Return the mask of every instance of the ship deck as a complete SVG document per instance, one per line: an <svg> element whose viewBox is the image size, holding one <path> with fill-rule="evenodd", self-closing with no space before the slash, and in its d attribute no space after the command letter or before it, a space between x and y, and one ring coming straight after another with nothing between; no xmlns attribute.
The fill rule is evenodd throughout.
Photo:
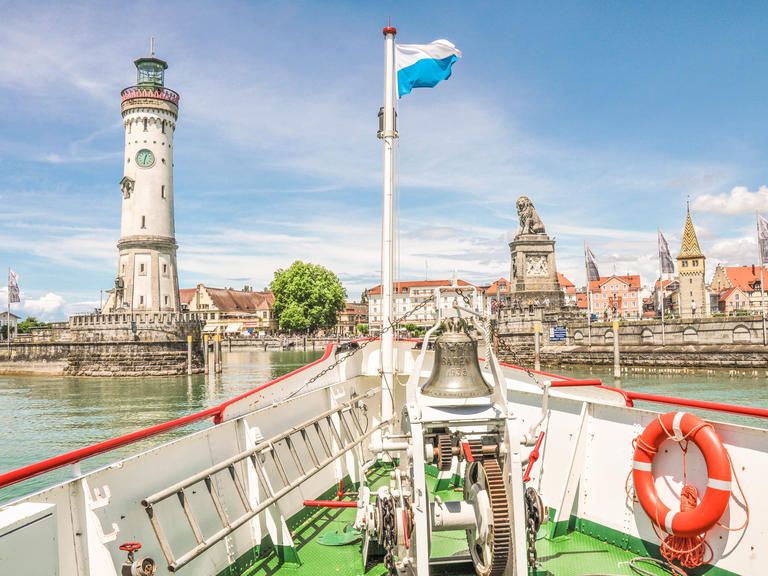
<svg viewBox="0 0 768 576"><path fill-rule="evenodd" d="M318 538L326 533L341 532L354 521L356 510L352 508L318 508L292 530L300 563L282 563L274 550L265 551L248 569L222 573L228 576L269 576L285 572L298 576L315 576L322 574L329 576L380 576L388 573L378 557L376 563L363 568L360 541L343 546L326 546L319 543ZM537 548L539 564L536 576L637 576L628 563L638 555L577 531L552 539L547 538L548 527L543 525L537 537ZM467 542L464 530L433 533L432 559L468 558ZM443 562L431 568L433 575L474 576L474 570L466 560L453 565ZM437 494L444 500L460 499L463 493L454 489L435 491L436 478L427 476L431 497ZM373 469L367 478L372 490L388 481L388 468ZM670 573L655 566L643 563L641 567L649 574L664 576Z"/></svg>

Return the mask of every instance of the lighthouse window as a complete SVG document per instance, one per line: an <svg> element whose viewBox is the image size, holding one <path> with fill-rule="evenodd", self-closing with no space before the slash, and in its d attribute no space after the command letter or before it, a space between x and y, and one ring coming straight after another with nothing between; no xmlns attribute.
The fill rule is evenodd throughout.
<svg viewBox="0 0 768 576"><path fill-rule="evenodd" d="M143 121L143 127L144 131L148 131L147 124L148 120L145 118Z"/></svg>
<svg viewBox="0 0 768 576"><path fill-rule="evenodd" d="M142 216L141 219L141 228L144 229L146 228L145 221L146 216Z"/></svg>
<svg viewBox="0 0 768 576"><path fill-rule="evenodd" d="M144 296L140 296L139 299L139 304L142 305L144 304Z"/></svg>
<svg viewBox="0 0 768 576"><path fill-rule="evenodd" d="M164 121L163 120L161 125L162 131L162 133L165 133L166 122Z"/></svg>
<svg viewBox="0 0 768 576"><path fill-rule="evenodd" d="M139 273L141 274L145 273L145 264L143 263L140 264Z"/></svg>
<svg viewBox="0 0 768 576"><path fill-rule="evenodd" d="M162 185L161 188L161 198L165 199L166 198L165 185Z"/></svg>
<svg viewBox="0 0 768 576"><path fill-rule="evenodd" d="M167 274L167 264L163 264L162 270L163 274Z"/></svg>
<svg viewBox="0 0 768 576"><path fill-rule="evenodd" d="M164 301L165 305L168 305L168 296L166 296L168 295L164 296Z"/></svg>

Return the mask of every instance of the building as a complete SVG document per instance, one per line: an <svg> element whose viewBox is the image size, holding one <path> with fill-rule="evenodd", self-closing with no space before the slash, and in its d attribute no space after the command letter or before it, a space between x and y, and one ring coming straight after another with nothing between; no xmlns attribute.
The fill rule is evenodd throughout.
<svg viewBox="0 0 768 576"><path fill-rule="evenodd" d="M654 284L653 289L648 299L648 308L654 312L653 316L661 317L662 305L662 297L663 299L663 310L665 316L678 315L676 294L678 289L678 283L676 279L669 279L665 278L661 280L657 279Z"/></svg>
<svg viewBox="0 0 768 576"><path fill-rule="evenodd" d="M436 288L454 286L453 280L424 280L420 281L396 282L393 286L393 314L396 319L403 316L417 306L422 305L420 308L402 320L402 324L412 323L418 326L432 326L435 321L435 301L426 301L434 295ZM382 327L382 285L377 285L367 291L368 297L368 308L369 326L372 331L380 331ZM451 308L456 297L456 292L441 293L438 304L439 308ZM473 285L461 279L455 281L455 286L464 289L470 297L475 292L480 296L479 290Z"/></svg>
<svg viewBox="0 0 768 576"><path fill-rule="evenodd" d="M484 305L483 309L490 312L491 314L495 314L508 305L510 289L509 281L502 277L489 285L483 288L484 300Z"/></svg>
<svg viewBox="0 0 768 576"><path fill-rule="evenodd" d="M701 251L691 216L689 207L688 207L680 252L677 257L678 285L676 296L677 309L682 318L691 318L709 315L709 293L705 284L705 257Z"/></svg>
<svg viewBox="0 0 768 576"><path fill-rule="evenodd" d="M557 271L557 277L560 288L564 296L564 306L577 306L577 293L575 284L561 273Z"/></svg>
<svg viewBox="0 0 768 576"><path fill-rule="evenodd" d="M725 290L719 294L718 303L718 310L727 314L733 314L740 311L749 313L750 309L750 296L735 285L734 287Z"/></svg>
<svg viewBox="0 0 768 576"><path fill-rule="evenodd" d="M344 309L337 314L337 323L335 329L336 334L340 336L354 336L358 334L358 325L363 324L368 324L368 304L355 302L346 302Z"/></svg>
<svg viewBox="0 0 768 576"><path fill-rule="evenodd" d="M765 295L761 288L761 283L768 279L768 270L760 266L724 266L717 264L710 286L710 291L718 296L718 309L722 312L731 313L737 310L751 310L759 312L762 308Z"/></svg>
<svg viewBox="0 0 768 576"><path fill-rule="evenodd" d="M179 290L182 310L196 313L197 317L205 323L203 331L234 335L258 335L275 333L278 329L278 322L273 312L274 296L271 292L256 292L248 290L237 290L230 288L214 288L198 284L196 288Z"/></svg>
<svg viewBox="0 0 768 576"><path fill-rule="evenodd" d="M125 134L124 175L120 182L120 191L122 196L120 240L117 245L119 252L114 290L110 290L104 312L179 312L180 306L176 256L177 245L175 238L173 172L173 139L178 116L179 94L164 86L164 74L168 64L153 55L135 60L137 84L122 91L122 117Z"/></svg>
<svg viewBox="0 0 768 576"><path fill-rule="evenodd" d="M590 311L593 316L600 320L618 317L625 318L640 318L642 314L641 281L639 275L631 275L602 277L598 280L589 282L589 301Z"/></svg>
<svg viewBox="0 0 768 576"><path fill-rule="evenodd" d="M5 311L0 313L0 338L4 338L7 339L7 333L13 336L18 335L18 325L20 317L7 311Z"/></svg>

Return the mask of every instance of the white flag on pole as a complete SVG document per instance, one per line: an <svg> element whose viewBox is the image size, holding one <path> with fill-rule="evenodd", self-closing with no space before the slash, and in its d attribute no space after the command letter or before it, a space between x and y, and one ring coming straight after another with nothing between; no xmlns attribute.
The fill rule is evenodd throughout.
<svg viewBox="0 0 768 576"><path fill-rule="evenodd" d="M661 273L674 273L674 263L670 253L669 247L667 241L659 229L658 234L658 240L660 263Z"/></svg>
<svg viewBox="0 0 768 576"><path fill-rule="evenodd" d="M768 220L758 214L758 238L761 260L761 265L768 264Z"/></svg>
<svg viewBox="0 0 768 576"><path fill-rule="evenodd" d="M595 256L589 248L585 246L585 253L587 272L587 278L588 282L599 281L600 275L598 270Z"/></svg>
<svg viewBox="0 0 768 576"><path fill-rule="evenodd" d="M20 291L18 283L19 278L18 274L14 271L9 269L8 282L8 299L9 303L20 303Z"/></svg>

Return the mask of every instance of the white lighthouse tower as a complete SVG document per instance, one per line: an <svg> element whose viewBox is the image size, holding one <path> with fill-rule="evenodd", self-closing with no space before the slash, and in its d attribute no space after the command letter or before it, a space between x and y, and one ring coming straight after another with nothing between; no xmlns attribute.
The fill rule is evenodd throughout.
<svg viewBox="0 0 768 576"><path fill-rule="evenodd" d="M179 94L164 86L164 72L167 68L166 62L154 56L152 49L150 57L136 59L137 84L122 90L122 114L125 133L124 176L120 182L122 197L121 235L117 245L119 252L117 275L115 285L105 307L105 312L163 311L178 312L180 308L176 256L177 245L175 240L173 170L173 137L178 116Z"/></svg>

